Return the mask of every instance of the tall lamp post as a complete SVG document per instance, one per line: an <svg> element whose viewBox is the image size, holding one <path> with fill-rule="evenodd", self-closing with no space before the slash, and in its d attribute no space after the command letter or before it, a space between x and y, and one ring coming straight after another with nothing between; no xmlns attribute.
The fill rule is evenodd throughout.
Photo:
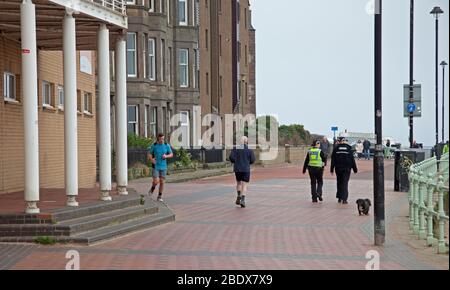
<svg viewBox="0 0 450 290"><path fill-rule="evenodd" d="M439 95L438 89L439 83L438 84L439 72L439 56L438 52L439 38L438 30L439 30L439 16L445 12L439 7L437 6L430 12L435 18L435 22L436 44L435 51L436 49L435 62L435 107L436 113L435 111L436 117L435 115L436 123L436 131L435 129L436 138L435 153L437 161L438 171L439 169L439 163L441 152L439 146L439 111L438 107Z"/></svg>
<svg viewBox="0 0 450 290"><path fill-rule="evenodd" d="M442 61L440 65L442 66L442 143L446 142L445 141L445 68L448 64L444 61Z"/></svg>
<svg viewBox="0 0 450 290"><path fill-rule="evenodd" d="M375 128L376 140L374 162L374 174L373 178L374 182L374 235L375 245L382 246L385 242L385 200L384 177L384 158L382 140L382 0L376 0L375 19L375 90Z"/></svg>
<svg viewBox="0 0 450 290"><path fill-rule="evenodd" d="M409 95L409 100L410 104L414 104L414 0L411 0L410 3L410 68ZM410 147L411 149L413 147L414 135L414 114L412 111L409 116L409 121L410 131L409 135Z"/></svg>

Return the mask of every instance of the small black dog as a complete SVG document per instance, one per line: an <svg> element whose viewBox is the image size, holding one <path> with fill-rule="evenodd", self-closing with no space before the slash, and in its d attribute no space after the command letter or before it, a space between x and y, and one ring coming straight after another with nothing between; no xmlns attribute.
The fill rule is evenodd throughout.
<svg viewBox="0 0 450 290"><path fill-rule="evenodd" d="M369 210L371 205L371 201L368 199L358 199L356 202L358 209L359 215L365 214L363 215L369 215Z"/></svg>

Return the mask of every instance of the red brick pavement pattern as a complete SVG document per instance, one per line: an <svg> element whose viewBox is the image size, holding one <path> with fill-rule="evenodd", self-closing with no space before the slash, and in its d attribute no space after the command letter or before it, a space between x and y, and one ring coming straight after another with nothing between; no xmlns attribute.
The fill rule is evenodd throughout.
<svg viewBox="0 0 450 290"><path fill-rule="evenodd" d="M372 181L355 177L351 180L350 205L339 205L335 199L335 181L329 176L325 182L324 193L325 203L312 204L309 192L309 182L306 175L299 179L298 166L258 168L253 173L253 180L248 193L248 208L242 209L234 206L235 193L233 176L226 176L179 184L168 184L165 200L178 216L176 222L89 247L71 246L40 247L15 265L12 269L65 269L65 252L70 249L76 249L80 251L82 269L258 269L364 269L367 262L365 255L368 250L376 249L381 253L381 269L401 269L432 268L441 266L425 264L396 243L388 243L384 248L375 248L366 230L373 222L373 217L359 217L354 202L358 197L372 197ZM404 202L405 193L388 193L385 200L388 207L395 209L397 203ZM359 162L362 177L370 172L371 162ZM137 190L143 192L147 191L146 184L134 184ZM392 182L386 181L386 187L393 187Z"/></svg>

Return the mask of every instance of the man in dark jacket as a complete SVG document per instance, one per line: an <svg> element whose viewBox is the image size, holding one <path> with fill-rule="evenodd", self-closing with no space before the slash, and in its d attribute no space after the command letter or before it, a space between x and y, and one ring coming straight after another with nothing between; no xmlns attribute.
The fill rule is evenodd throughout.
<svg viewBox="0 0 450 290"><path fill-rule="evenodd" d="M244 209L246 206L245 198L248 184L250 181L250 165L255 163L255 156L253 151L248 148L248 138L244 136L241 139L241 145L233 149L230 155L229 159L234 165L234 170L236 178L237 186L237 194L236 205L240 205Z"/></svg>
<svg viewBox="0 0 450 290"><path fill-rule="evenodd" d="M352 147L342 138L339 143L339 144L334 150L332 154L330 171L332 175L336 170L337 182L337 198L339 203L348 204L348 185L350 178L352 168L355 174L358 172L358 171L354 157Z"/></svg>
<svg viewBox="0 0 450 290"><path fill-rule="evenodd" d="M369 140L365 139L363 143L363 148L364 146L363 152L366 160L370 160L370 150L371 144Z"/></svg>
<svg viewBox="0 0 450 290"><path fill-rule="evenodd" d="M311 188L312 202L316 204L318 201L323 201L322 194L323 180L324 166L326 166L326 156L322 150L320 149L321 143L320 141L316 141L312 144L312 148L308 150L303 167L303 175L308 170L310 176L311 184Z"/></svg>
<svg viewBox="0 0 450 290"><path fill-rule="evenodd" d="M327 158L329 154L330 143L329 142L326 136L325 135L320 143L320 149L323 153L325 156L325 158Z"/></svg>

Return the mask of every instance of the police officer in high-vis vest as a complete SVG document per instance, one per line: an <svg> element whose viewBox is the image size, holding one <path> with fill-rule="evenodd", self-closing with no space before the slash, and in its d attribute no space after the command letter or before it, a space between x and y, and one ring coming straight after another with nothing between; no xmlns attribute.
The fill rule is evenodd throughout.
<svg viewBox="0 0 450 290"><path fill-rule="evenodd" d="M319 201L323 201L322 193L324 168L326 165L327 160L326 155L320 148L321 142L317 140L312 144L312 148L308 152L306 156L303 168L303 174L305 174L308 169L311 181L311 187L312 203L317 203L319 199Z"/></svg>

